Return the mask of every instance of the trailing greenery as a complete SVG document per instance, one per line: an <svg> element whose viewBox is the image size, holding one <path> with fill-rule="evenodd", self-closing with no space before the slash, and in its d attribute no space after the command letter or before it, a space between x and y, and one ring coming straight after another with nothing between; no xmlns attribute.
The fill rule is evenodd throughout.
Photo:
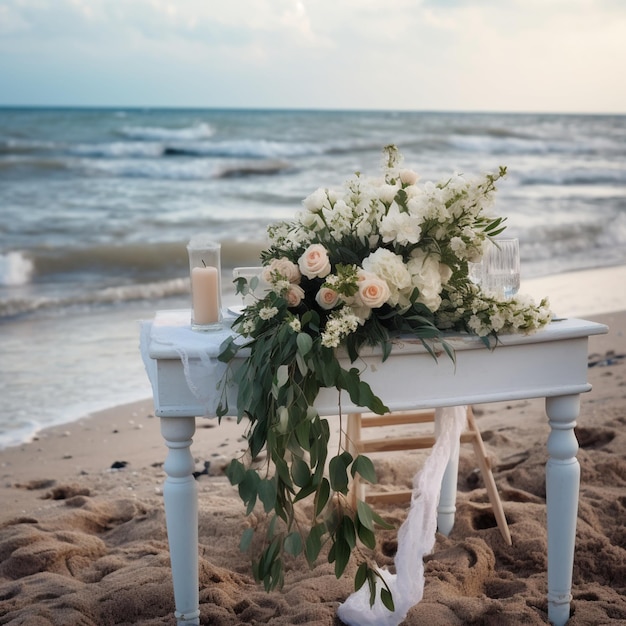
<svg viewBox="0 0 626 626"><path fill-rule="evenodd" d="M351 477L358 475L367 482L377 482L373 463L366 455L353 456L340 445L329 451L330 425L314 408L321 389L336 389L339 416L345 393L353 404L382 415L389 410L361 378L357 360L363 345L379 346L383 362L392 351L393 337L402 332L419 338L434 357L440 350L455 358L445 341L446 330L477 333L488 344L502 332L531 332L549 322L550 314L546 300L537 305L525 297L506 300L499 294L486 294L469 279L468 263L480 261L485 242L504 231L503 218L486 215L498 180L506 170L469 182L457 175L439 183L418 184L418 175L401 167L401 157L393 146L385 148L384 176L369 181L356 174L341 193L319 188L304 201L304 210L294 220L269 227L271 246L262 254L264 287L259 294L259 278L235 280L238 293L256 295L256 302L245 309L234 325L239 334L223 343L220 359L231 364L228 383L237 385L237 418L248 420L247 438L251 460L266 450L266 461L259 470L235 458L226 470L230 482L237 487L249 515L259 504L269 517L268 529L262 541L253 541L254 529L245 530L240 547L253 551L253 574L269 591L284 584L283 555L304 556L312 566L324 546L339 578L353 556L356 560L355 589L368 583L372 603L375 598L377 577L381 583L381 601L393 611L393 599L369 554L376 545L375 528L390 526L364 501L352 505L347 493ZM301 523L295 507L307 500L311 514L306 524ZM224 397L217 412L220 416L231 412ZM337 356L343 349L351 365L345 368Z"/></svg>

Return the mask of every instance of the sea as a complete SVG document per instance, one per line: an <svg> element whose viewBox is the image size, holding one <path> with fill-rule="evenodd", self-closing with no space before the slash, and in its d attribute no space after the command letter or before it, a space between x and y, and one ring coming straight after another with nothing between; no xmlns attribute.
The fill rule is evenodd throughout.
<svg viewBox="0 0 626 626"><path fill-rule="evenodd" d="M0 448L30 441L44 427L71 422L93 411L148 397L152 394L138 350L140 321L151 318L157 310L190 308L187 243L193 234L208 233L222 244L224 303L237 303L231 285L233 267L257 264L269 223L294 217L304 198L319 187L340 187L356 170L371 176L379 174L384 145L397 144L407 166L418 172L423 180L438 180L458 171L469 177L507 165L508 175L499 185L495 211L507 218L507 235L520 238L522 279L626 263L626 116L433 112L287 110L0 108Z"/></svg>

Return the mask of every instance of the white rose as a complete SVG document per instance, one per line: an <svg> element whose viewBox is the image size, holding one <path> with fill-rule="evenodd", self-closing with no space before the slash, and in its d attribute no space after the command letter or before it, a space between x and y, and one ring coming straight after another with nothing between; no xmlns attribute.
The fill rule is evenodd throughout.
<svg viewBox="0 0 626 626"><path fill-rule="evenodd" d="M289 307L297 307L301 302L304 297L305 293L303 289L299 285L291 283L285 297L287 301Z"/></svg>
<svg viewBox="0 0 626 626"><path fill-rule="evenodd" d="M327 192L324 188L319 188L311 194L306 198L302 202L304 207L309 211L314 212L320 211L327 201Z"/></svg>
<svg viewBox="0 0 626 626"><path fill-rule="evenodd" d="M299 259L298 264L301 273L310 279L317 277L322 278L326 277L331 272L331 267L327 252L323 245L319 244L311 244Z"/></svg>
<svg viewBox="0 0 626 626"><path fill-rule="evenodd" d="M333 308L338 304L339 298L339 294L334 290L330 288L326 287L321 287L316 296L316 301L319 306L325 310L329 310Z"/></svg>
<svg viewBox="0 0 626 626"><path fill-rule="evenodd" d="M364 306L371 308L378 308L387 302L390 296L390 291L386 282L378 277L367 277L363 280L359 281L359 297Z"/></svg>

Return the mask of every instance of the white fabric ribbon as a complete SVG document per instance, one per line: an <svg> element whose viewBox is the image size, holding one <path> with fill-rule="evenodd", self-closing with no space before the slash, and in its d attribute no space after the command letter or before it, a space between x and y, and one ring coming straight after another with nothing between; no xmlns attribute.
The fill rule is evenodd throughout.
<svg viewBox="0 0 626 626"><path fill-rule="evenodd" d="M434 546L437 527L437 509L443 476L450 457L457 454L461 434L466 424L466 406L437 409L436 420L440 427L436 441L421 470L414 476L412 497L408 515L398 532L398 542L395 560L396 575L385 569L379 570L393 596L395 609L392 613L380 601L381 582L377 580L377 592L375 604L371 607L369 588L367 584L347 598L339 607L337 613L340 619L350 626L396 626L404 620L410 608L422 600L424 587L424 568L423 557L431 552Z"/></svg>

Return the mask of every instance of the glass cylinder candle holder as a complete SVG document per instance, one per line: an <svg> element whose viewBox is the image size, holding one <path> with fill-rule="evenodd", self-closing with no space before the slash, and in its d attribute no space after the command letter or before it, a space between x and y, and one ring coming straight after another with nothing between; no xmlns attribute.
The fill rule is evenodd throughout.
<svg viewBox="0 0 626 626"><path fill-rule="evenodd" d="M207 331L218 330L222 328L221 292L221 272L220 255L221 247L220 243L211 240L209 236L200 234L192 237L187 247L189 257L192 303L191 325L193 330L200 331Z"/></svg>

